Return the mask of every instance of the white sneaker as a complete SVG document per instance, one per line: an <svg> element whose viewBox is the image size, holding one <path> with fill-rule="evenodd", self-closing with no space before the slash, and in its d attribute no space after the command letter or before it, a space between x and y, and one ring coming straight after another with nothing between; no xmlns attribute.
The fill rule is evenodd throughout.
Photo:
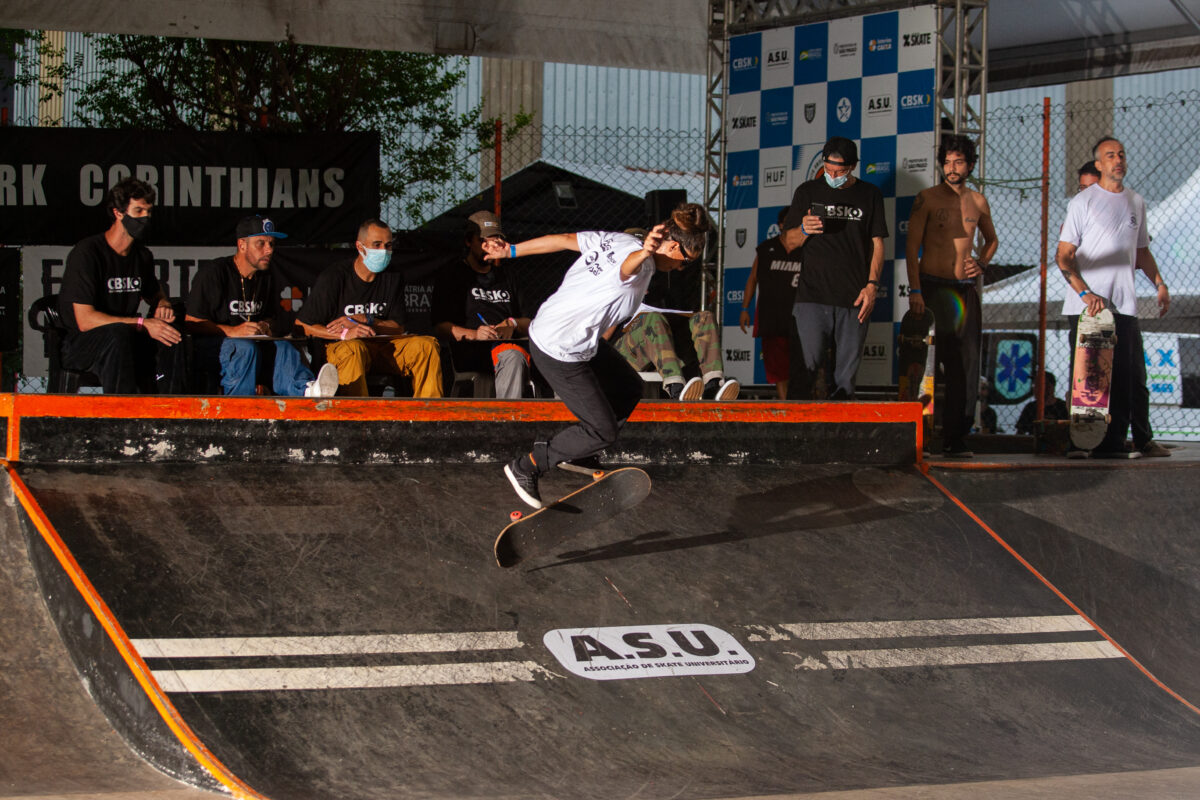
<svg viewBox="0 0 1200 800"><path fill-rule="evenodd" d="M703 381L698 377L693 377L687 381L684 385L679 398L682 401L695 401L701 398L703 390Z"/></svg>
<svg viewBox="0 0 1200 800"><path fill-rule="evenodd" d="M336 395L339 386L337 369L332 363L326 363L320 369L315 380L309 381L306 386L304 396L309 397L328 398Z"/></svg>
<svg viewBox="0 0 1200 800"><path fill-rule="evenodd" d="M718 402L724 402L736 400L740 392L740 383L735 379L728 379L723 382L717 392L715 399Z"/></svg>

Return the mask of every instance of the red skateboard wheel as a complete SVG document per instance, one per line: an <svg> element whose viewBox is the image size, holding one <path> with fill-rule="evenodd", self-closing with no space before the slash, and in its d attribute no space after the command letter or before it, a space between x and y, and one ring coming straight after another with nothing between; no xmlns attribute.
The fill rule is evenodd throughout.
<svg viewBox="0 0 1200 800"><path fill-rule="evenodd" d="M604 470L597 470L592 473L593 480L598 480L604 476L605 472Z"/></svg>
<svg viewBox="0 0 1200 800"><path fill-rule="evenodd" d="M516 521L522 518L523 512L517 510L513 510L515 511L510 512L510 520Z"/></svg>

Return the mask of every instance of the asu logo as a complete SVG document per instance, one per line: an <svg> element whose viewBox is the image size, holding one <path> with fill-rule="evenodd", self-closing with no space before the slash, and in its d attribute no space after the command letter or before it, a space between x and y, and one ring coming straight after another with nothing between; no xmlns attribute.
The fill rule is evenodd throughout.
<svg viewBox="0 0 1200 800"><path fill-rule="evenodd" d="M775 50L769 51L766 56L766 65L768 68L785 67L790 63L789 52L788 48L781 48Z"/></svg>

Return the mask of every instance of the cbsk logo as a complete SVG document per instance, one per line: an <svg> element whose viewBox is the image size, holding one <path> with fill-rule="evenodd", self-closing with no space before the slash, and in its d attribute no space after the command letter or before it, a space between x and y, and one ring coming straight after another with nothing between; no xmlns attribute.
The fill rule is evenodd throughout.
<svg viewBox="0 0 1200 800"><path fill-rule="evenodd" d="M726 302L729 304L737 303L738 304L742 303L744 298L744 289L732 289L726 291Z"/></svg>
<svg viewBox="0 0 1200 800"><path fill-rule="evenodd" d="M109 278L106 283L107 291L115 293L132 292L136 292L140 291L141 285L141 279L138 277L118 277L116 278Z"/></svg>
<svg viewBox="0 0 1200 800"><path fill-rule="evenodd" d="M241 300L231 300L229 303L229 311L232 315L241 316L250 316L259 313L263 308L263 302L259 300L251 300L247 301Z"/></svg>
<svg viewBox="0 0 1200 800"><path fill-rule="evenodd" d="M373 316L385 316L388 306L387 302L373 302L365 304L348 304L344 307L343 314L347 316L355 314L370 314Z"/></svg>
<svg viewBox="0 0 1200 800"><path fill-rule="evenodd" d="M931 106L931 95L927 93L923 94L918 93L905 95L900 98L900 108L909 110L925 108Z"/></svg>
<svg viewBox="0 0 1200 800"><path fill-rule="evenodd" d="M758 57L745 56L732 59L731 64L731 68L736 71L739 71L753 68L757 66L758 62Z"/></svg>
<svg viewBox="0 0 1200 800"><path fill-rule="evenodd" d="M737 674L751 671L756 664L753 658L727 631L701 624L685 624L551 630L544 635L543 643L560 664L575 675L594 680L610 680L707 674Z"/></svg>

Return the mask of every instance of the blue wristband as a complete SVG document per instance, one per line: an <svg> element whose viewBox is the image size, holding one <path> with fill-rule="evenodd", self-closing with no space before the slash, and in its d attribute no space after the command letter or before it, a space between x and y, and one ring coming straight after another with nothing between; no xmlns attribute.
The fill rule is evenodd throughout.
<svg viewBox="0 0 1200 800"><path fill-rule="evenodd" d="M515 244L510 244L510 258L515 258L517 257Z"/></svg>
<svg viewBox="0 0 1200 800"><path fill-rule="evenodd" d="M1086 289L1079 292L1078 295L1081 298L1090 293L1090 289Z"/></svg>
<svg viewBox="0 0 1200 800"><path fill-rule="evenodd" d="M920 289L911 289L910 287L909 292L910 295L915 294L920 294L922 293Z"/></svg>

